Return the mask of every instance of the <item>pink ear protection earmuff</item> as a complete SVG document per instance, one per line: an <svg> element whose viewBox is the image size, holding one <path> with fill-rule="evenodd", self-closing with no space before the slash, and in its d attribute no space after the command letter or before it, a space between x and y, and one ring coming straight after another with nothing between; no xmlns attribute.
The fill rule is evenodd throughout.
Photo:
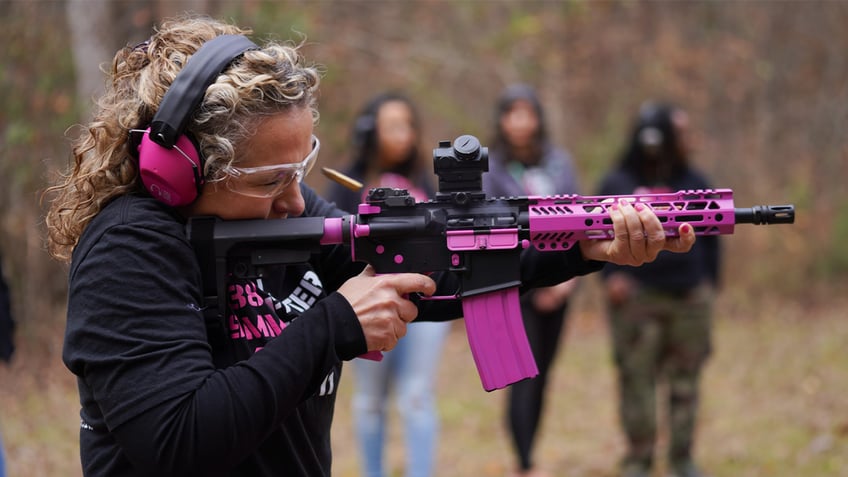
<svg viewBox="0 0 848 477"><path fill-rule="evenodd" d="M191 56L166 92L154 117L138 144L138 153L140 174L143 183L152 196L171 206L186 206L196 199L204 180L203 159L196 145L184 131L190 116L201 102L207 89L222 71L234 60L248 50L259 48L243 35L221 35L207 42Z"/></svg>

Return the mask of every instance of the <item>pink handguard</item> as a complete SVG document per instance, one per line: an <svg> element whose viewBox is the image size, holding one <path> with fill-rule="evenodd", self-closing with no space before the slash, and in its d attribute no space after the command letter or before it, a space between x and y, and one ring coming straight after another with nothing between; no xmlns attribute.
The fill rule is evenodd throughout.
<svg viewBox="0 0 848 477"><path fill-rule="evenodd" d="M686 190L670 193L655 193L614 196L591 196L569 195L542 197L531 197L532 204L528 207L531 242L540 251L568 250L581 239L613 239L614 231L608 208L621 200L648 206L658 217L667 236L677 236L679 226L683 223L690 223L697 235L733 234L736 218L732 191L727 189L707 189L703 190Z"/></svg>
<svg viewBox="0 0 848 477"><path fill-rule="evenodd" d="M519 381L538 375L538 370L524 329L518 296L518 289L514 287L498 291L463 298L462 303L468 340L484 389L488 391L502 388Z"/></svg>

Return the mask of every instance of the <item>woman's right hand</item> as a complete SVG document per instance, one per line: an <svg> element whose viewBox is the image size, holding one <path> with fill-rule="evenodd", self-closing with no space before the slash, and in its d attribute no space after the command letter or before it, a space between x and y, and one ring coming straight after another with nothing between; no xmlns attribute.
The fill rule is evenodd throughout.
<svg viewBox="0 0 848 477"><path fill-rule="evenodd" d="M413 273L402 273L381 275L377 276L372 266L368 265L359 275L346 281L337 291L350 303L360 322L366 339L368 351L388 351L395 347L399 339L406 334L406 326L418 316L417 306L406 298L410 293L419 293L429 296L435 292L436 286L432 279L424 275Z"/></svg>

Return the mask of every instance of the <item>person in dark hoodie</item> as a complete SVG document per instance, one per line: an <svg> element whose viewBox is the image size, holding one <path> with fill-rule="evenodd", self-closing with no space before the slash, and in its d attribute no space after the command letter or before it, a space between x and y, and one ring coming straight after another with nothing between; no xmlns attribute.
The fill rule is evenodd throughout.
<svg viewBox="0 0 848 477"><path fill-rule="evenodd" d="M701 371L711 352L711 319L715 290L719 280L720 250L718 236L703 236L689 254L660 254L656 260L641 267L607 265L602 272L608 303L615 363L618 374L620 420L627 439L627 451L622 461L622 477L647 477L653 468L658 422L667 422L669 435L668 461L671 474L677 477L702 477L693 459L694 440ZM629 142L616 168L604 178L599 191L601 195L662 193L710 188L707 180L691 163L692 142L688 114L676 105L646 101L640 109ZM657 416L657 389L666 389L667 416ZM666 380L667 386L657 388L661 380Z"/></svg>
<svg viewBox="0 0 848 477"><path fill-rule="evenodd" d="M260 46L247 39L248 30L208 18L193 16L170 20L157 27L148 41L118 50L92 120L74 138L69 171L46 191L51 205L46 216L48 250L54 258L70 264L63 362L77 379L81 407L79 445L84 476L253 476L325 477L332 475L331 426L343 363L369 352L393 350L413 319L438 320L457 318L463 313L458 300L418 300L419 296L456 292L459 282L453 274L376 274L372 267L353 261L349 245L326 245L301 264L269 266L260 277L224 276L225 303L205 299L203 267L185 227L189 218L215 216L221 219L287 220L291 217L340 217L346 215L302 182L316 161L321 142L314 134L319 71L306 63L295 44L269 41ZM521 278L525 287L547 286L602 268L602 260L636 265L650 261L663 249L687 252L696 241L693 228L682 224L679 238L667 238L655 213L623 201L609 211L617 235L609 240L584 240L566 253L522 252Z"/></svg>
<svg viewBox="0 0 848 477"><path fill-rule="evenodd" d="M542 104L534 88L525 84L512 84L503 91L496 105L494 124L494 137L489 148L489 172L483 175L484 190L488 197L534 195L578 194L577 178L571 157L566 151L553 144L549 137ZM542 477L549 475L533 462L532 453L543 409L550 367L556 357L565 325L568 302L575 289L577 278L552 287L536 288L521 296L520 303L524 326L539 370L538 376L511 385L508 392L507 413L507 426L517 459L516 477Z"/></svg>

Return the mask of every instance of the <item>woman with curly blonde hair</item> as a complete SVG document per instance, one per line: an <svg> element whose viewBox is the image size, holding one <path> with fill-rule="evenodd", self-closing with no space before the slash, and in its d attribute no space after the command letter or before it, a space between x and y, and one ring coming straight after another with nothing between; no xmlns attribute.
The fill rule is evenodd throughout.
<svg viewBox="0 0 848 477"><path fill-rule="evenodd" d="M439 281L413 273L375 276L373 269L352 261L348 245L324 246L303 264L269 266L260 278L226 275L226 304L209 303L203 287L205 266L189 239L185 225L194 216L216 216L222 219L284 219L291 216L337 217L345 214L300 182L315 162L320 143L313 133L316 120L315 96L320 74L300 57L297 46L270 42L260 47L247 40L248 31L206 18L183 18L164 23L147 42L118 51L94 118L75 141L70 172L50 190L52 204L47 216L49 250L57 259L70 262L68 306L63 361L77 378L81 405L80 451L84 476L169 475L331 476L330 427L343 362L371 351L391 350L421 310L422 319L459 318L462 308L454 301L413 303L408 297L455 291L459 283L449 274L433 275ZM693 234L681 242L586 241L569 252L536 260L533 254L522 267L529 284L548 284L601 268L598 259L633 264L654 258L661 248L687 249L695 239ZM635 236L635 226L662 233L656 216L626 206L612 218L618 230Z"/></svg>
<svg viewBox="0 0 848 477"><path fill-rule="evenodd" d="M205 18L185 18L164 23L146 43L117 52L106 93L99 99L94 119L74 143L72 171L50 191L54 198L47 216L49 252L70 264L68 319L63 359L78 379L81 402L80 454L85 475L330 475L329 429L342 362L371 350L391 349L418 311L403 295L413 292L433 293L433 280L420 275L370 276L340 248L329 250L312 264L291 267L261 282L230 283L227 318L218 327L204 324L200 267L184 230L188 216L212 215L224 218L280 219L289 216L342 214L299 183L316 159L319 143L312 130L318 115L313 103L320 76L314 67L304 65L296 46L271 43L261 48L251 43L219 72L211 71L209 88L189 82L185 96L200 87L200 103L190 110L183 129L192 142L177 147L182 154L195 147L200 153L196 198L168 205L142 175L137 137L155 128L156 113L180 73L203 45L228 34L245 44L247 31ZM334 275L317 277L316 269L336 270Z"/></svg>

